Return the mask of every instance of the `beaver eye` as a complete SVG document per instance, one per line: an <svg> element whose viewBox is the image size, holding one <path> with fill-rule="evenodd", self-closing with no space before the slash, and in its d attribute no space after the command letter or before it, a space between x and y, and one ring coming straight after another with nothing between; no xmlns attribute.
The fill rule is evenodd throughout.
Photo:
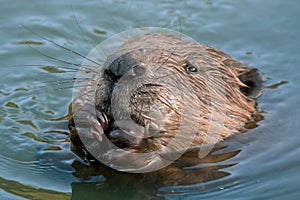
<svg viewBox="0 0 300 200"><path fill-rule="evenodd" d="M185 70L189 73L194 73L198 71L198 70L195 66L191 65L187 65L186 67L185 65Z"/></svg>

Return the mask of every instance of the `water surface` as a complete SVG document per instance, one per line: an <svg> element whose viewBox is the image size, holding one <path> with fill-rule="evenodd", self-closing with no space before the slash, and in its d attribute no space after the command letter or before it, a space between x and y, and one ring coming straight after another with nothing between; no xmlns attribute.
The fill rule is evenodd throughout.
<svg viewBox="0 0 300 200"><path fill-rule="evenodd" d="M139 199L143 198L156 199L298 199L300 195L299 189L300 139L299 135L300 103L298 66L300 62L300 28L298 24L300 3L293 0L244 0L234 1L212 0L198 1L194 0L176 1L88 1L77 0L70 2L54 1L10 1L2 0L0 10L0 68L0 132L1 136L0 147L0 199ZM265 89L263 96L258 101L259 109L263 112L264 120L260 121L258 127L245 134L238 134L219 146L228 147L214 153L221 154L237 151L239 153L215 164L222 167L209 176L216 178L199 180L192 184L175 186L168 183L157 185L157 179L162 176L140 178L134 175L106 174L95 175L83 166L80 161L69 149L69 142L66 116L72 96L71 84L67 81L60 85L55 80L68 80L77 74L69 70L50 66L64 66L65 63L54 61L51 57L81 64L82 58L64 50L39 37L36 33L85 55L98 43L111 36L125 30L146 26L151 26L168 28L183 32L196 40L220 49L230 54L235 58L259 69L264 72L266 86L274 86Z"/></svg>

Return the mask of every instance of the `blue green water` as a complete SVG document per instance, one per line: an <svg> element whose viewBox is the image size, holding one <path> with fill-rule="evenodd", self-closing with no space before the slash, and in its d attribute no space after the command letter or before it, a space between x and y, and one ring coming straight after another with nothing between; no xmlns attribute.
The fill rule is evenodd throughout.
<svg viewBox="0 0 300 200"><path fill-rule="evenodd" d="M85 1L81 0L69 1L24 1L20 0L12 1L2 0L0 8L0 164L0 199L168 199L299 199L300 195L299 181L300 177L300 137L299 133L300 123L300 95L299 91L300 81L299 65L300 41L300 2L292 0L249 0L227 1L222 0L148 1L126 1L121 0ZM220 49L230 54L235 58L260 69L264 74L266 87L284 81L279 87L266 88L262 97L258 99L259 110L263 111L264 120L260 121L258 127L245 134L238 134L224 142L230 146L242 150L236 156L218 163L218 165L233 165L221 170L227 174L223 177L182 186L159 186L150 177L140 180L132 175L98 175L75 171L79 160L69 149L67 120L60 118L66 115L72 98L71 84L65 82L59 86L55 80L67 80L74 77L76 73L32 66L28 65L56 66L65 64L53 60L48 57L82 63L82 58L57 47L34 34L34 32L85 55L98 43L111 36L125 30L145 26L163 27L180 31L198 41ZM44 56L34 50L30 46L48 56ZM21 25L28 27L33 33Z"/></svg>

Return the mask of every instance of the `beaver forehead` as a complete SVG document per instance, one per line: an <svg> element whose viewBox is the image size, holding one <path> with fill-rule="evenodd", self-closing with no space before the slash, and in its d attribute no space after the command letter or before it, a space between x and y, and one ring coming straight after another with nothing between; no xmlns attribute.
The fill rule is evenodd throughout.
<svg viewBox="0 0 300 200"><path fill-rule="evenodd" d="M173 49L170 50L160 49L144 48L146 49L135 49L128 52L119 52L113 55L105 65L104 69L110 67L113 65L133 67L138 65L142 65L146 68L150 69L154 67L156 68L171 67L179 69L181 71L183 66L189 65L193 65L200 68L207 66L216 66L217 62L209 57L208 53L202 53L198 51L198 53L191 53L188 51L184 51Z"/></svg>
<svg viewBox="0 0 300 200"><path fill-rule="evenodd" d="M174 36L158 33L154 33L156 34L146 34L130 38L123 43L119 49L120 50L142 49L150 49L148 48L157 49L173 49L175 45L176 46L180 45L183 41L181 39Z"/></svg>
<svg viewBox="0 0 300 200"><path fill-rule="evenodd" d="M113 59L117 59L123 55L127 54L128 55L127 59L131 59L137 62L146 64L155 63L170 65L172 63L178 66L186 62L190 62L191 64L199 66L204 65L215 65L219 61L224 59L224 57L227 57L227 54L220 54L220 52L214 52L210 47L196 42L190 41L185 41L181 39L174 36L164 34L156 33L154 34L147 34L139 36L134 37L128 40L123 43L115 54ZM128 60L128 63L133 62Z"/></svg>

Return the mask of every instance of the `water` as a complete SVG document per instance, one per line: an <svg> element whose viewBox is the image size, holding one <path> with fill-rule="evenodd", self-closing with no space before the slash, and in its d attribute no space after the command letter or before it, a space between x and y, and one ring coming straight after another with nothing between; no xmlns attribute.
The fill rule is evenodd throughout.
<svg viewBox="0 0 300 200"><path fill-rule="evenodd" d="M298 71L300 40L300 28L298 24L300 3L293 0L249 0L229 1L218 0L154 1L87 1L78 0L70 2L54 1L8 1L2 0L0 10L0 57L1 63L0 77L0 132L1 136L0 149L0 199L143 199L298 199L300 195L299 177L300 149L299 123L300 115L299 101L300 97L298 91L300 76ZM61 85L49 81L68 79L74 77L76 73L58 71L52 68L44 68L24 65L35 65L53 66L64 63L56 62L31 49L28 44L49 56L78 63L82 62L82 58L69 53L34 34L39 34L85 55L97 44L112 35L128 29L145 26L165 27L183 32L198 41L205 43L229 53L235 58L260 69L264 72L266 86L284 82L277 87L266 88L262 97L258 100L259 108L263 112L264 120L260 122L258 127L245 134L238 134L221 145L228 147L215 153L218 154L237 151L228 158L215 164L220 170L208 170L213 178L208 179L198 176L194 182L186 185L172 186L166 181L162 185L163 174L148 176L127 175L115 173L95 174L80 164L80 159L69 151L68 131L65 116L72 97L71 89L58 90L54 88L71 87L67 82ZM46 80L50 86L43 88ZM29 27L34 33L21 26Z"/></svg>

